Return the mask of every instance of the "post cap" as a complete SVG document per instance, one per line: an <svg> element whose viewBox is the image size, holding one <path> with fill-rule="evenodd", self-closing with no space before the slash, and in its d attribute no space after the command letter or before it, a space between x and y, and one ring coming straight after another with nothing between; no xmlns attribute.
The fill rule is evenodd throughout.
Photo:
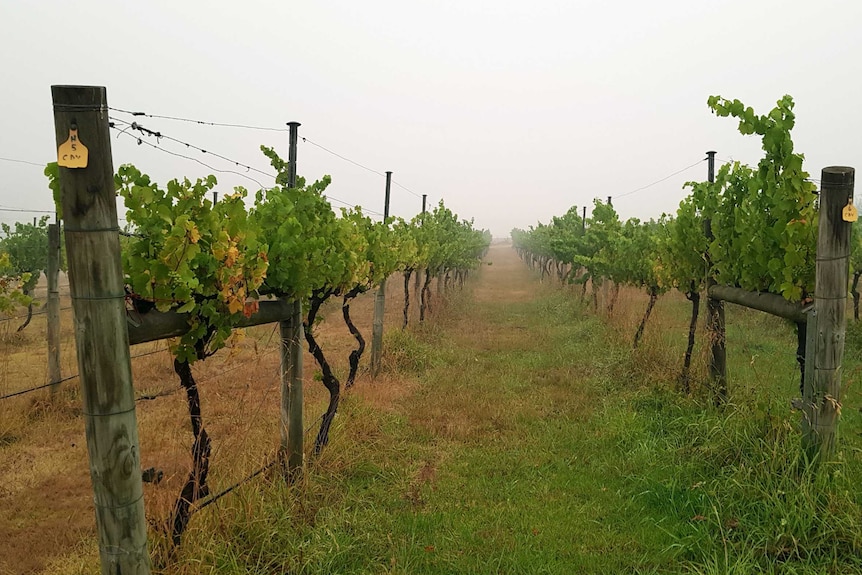
<svg viewBox="0 0 862 575"><path fill-rule="evenodd" d="M853 167L845 166L831 166L822 169L821 176L821 184L828 186L836 186L853 185L855 178L855 170Z"/></svg>

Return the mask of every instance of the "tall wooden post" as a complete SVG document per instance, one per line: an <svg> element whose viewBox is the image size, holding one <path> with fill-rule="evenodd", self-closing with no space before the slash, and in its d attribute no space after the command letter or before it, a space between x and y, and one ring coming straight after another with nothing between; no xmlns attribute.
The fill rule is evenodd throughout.
<svg viewBox="0 0 862 575"><path fill-rule="evenodd" d="M376 294L375 301L372 332L371 367L372 377L376 377L379 372L382 354L384 318L385 310L385 299L386 279L384 278L381 282ZM384 224L388 225L387 221L389 216L390 192L392 171L386 171L386 180L384 210Z"/></svg>
<svg viewBox="0 0 862 575"><path fill-rule="evenodd" d="M48 224L48 253L46 274L48 287L47 312L47 331L48 363L47 368L48 382L53 384L50 389L53 396L59 388L57 384L61 378L60 345L60 307L59 290L60 246L60 231L57 223Z"/></svg>
<svg viewBox="0 0 862 575"><path fill-rule="evenodd" d="M726 357L726 340L724 304L721 300L708 296L706 310L706 330L709 339L708 343L710 347L709 366L709 376L714 395L714 401L717 406L725 403L727 398ZM715 151L707 151L708 167L708 181L713 184L715 180ZM711 257L707 248L706 258L708 271L706 282L707 294L710 287L717 284L713 274ZM709 243L715 239L712 230L711 219L707 218L704 222L704 233Z"/></svg>
<svg viewBox="0 0 862 575"><path fill-rule="evenodd" d="M822 169L816 264L815 295L814 309L816 320L816 336L813 340L813 377L805 382L803 393L803 446L811 461L829 461L834 453L837 428L841 409L841 368L845 342L846 310L848 291L850 243L852 223L841 218L843 209L853 203L855 168L838 166Z"/></svg>
<svg viewBox="0 0 862 575"><path fill-rule="evenodd" d="M105 574L150 574L147 546L147 524L145 520L139 444L126 321L124 284L121 264L106 93L105 87L75 86L51 86L57 147L67 142L78 147L76 154L81 154L81 144L89 150L86 167L60 167L60 178L71 296L73 303L78 367L81 382L83 409L99 540L101 572Z"/></svg>
<svg viewBox="0 0 862 575"><path fill-rule="evenodd" d="M298 298L293 301L293 312L290 319L280 322L281 349L281 437L280 452L283 468L289 481L293 481L302 470L304 457L303 404L303 358L302 349L303 333L301 300ZM296 187L298 130L300 123L289 121L288 188Z"/></svg>
<svg viewBox="0 0 862 575"><path fill-rule="evenodd" d="M414 283L414 293L415 299L418 303L421 298L420 287L421 289L421 269L417 268L414 272L415 276ZM427 194L422 194L422 209L421 214L426 214L427 198Z"/></svg>
<svg viewBox="0 0 862 575"><path fill-rule="evenodd" d="M289 480L295 479L302 469L304 452L303 429L302 341L302 311L301 301L297 299L292 302L293 310L292 316L287 320L279 322L281 342L281 444L280 448L282 465Z"/></svg>

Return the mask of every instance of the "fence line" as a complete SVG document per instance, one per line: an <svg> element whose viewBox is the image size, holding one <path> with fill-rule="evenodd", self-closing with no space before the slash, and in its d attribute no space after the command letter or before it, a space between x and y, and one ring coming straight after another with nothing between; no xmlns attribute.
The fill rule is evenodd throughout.
<svg viewBox="0 0 862 575"><path fill-rule="evenodd" d="M0 318L0 323L12 321L19 319L25 319L28 317L34 317L38 315L43 315L47 314L47 309L34 312L31 314L23 314L9 317L5 318ZM73 308L70 306L60 308L60 311L67 311Z"/></svg>
<svg viewBox="0 0 862 575"><path fill-rule="evenodd" d="M56 381L14 392L6 395L0 396L0 400L4 400L22 395L63 383L79 377L79 374L74 374L62 378ZM132 359L143 357L167 351L167 349L160 349L131 356Z"/></svg>
<svg viewBox="0 0 862 575"><path fill-rule="evenodd" d="M51 382L37 386L15 392L2 396L0 396L0 400L4 400L22 395L35 391L53 386L58 385L62 383L78 377L78 373L70 376L65 377L55 382Z"/></svg>

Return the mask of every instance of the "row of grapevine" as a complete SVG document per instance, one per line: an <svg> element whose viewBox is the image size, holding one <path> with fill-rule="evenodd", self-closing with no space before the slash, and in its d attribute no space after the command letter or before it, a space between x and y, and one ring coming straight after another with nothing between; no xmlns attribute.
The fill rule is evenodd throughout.
<svg viewBox="0 0 862 575"><path fill-rule="evenodd" d="M145 314L152 307L159 311L184 313L189 328L172 347L175 370L187 395L194 438L192 450L193 469L175 510L174 541L178 542L189 516L189 506L209 492L206 480L209 464L210 440L202 420L200 395L190 365L208 357L224 346L241 320L255 313L259 302L271 298L300 299L306 312L303 322L305 340L322 373L322 382L331 396L313 450L317 455L328 442L330 427L338 409L342 386L314 335L321 306L332 297L342 298L343 318L359 346L350 355L346 388L354 384L365 340L350 318L349 305L353 297L379 286L381 281L398 270L425 269L428 279L454 269L460 272L476 266L489 240L488 234L459 219L441 202L434 210L408 221L373 222L358 206L335 213L325 195L330 177L310 183L299 177L294 187L288 186L288 166L273 149L262 148L278 173L276 186L258 191L250 208L246 207L247 190L237 189L215 204L208 199L217 184L215 176L195 181L173 180L162 188L132 165L120 166L116 178L117 191L126 204L129 238L123 242L123 270L137 309Z"/></svg>
<svg viewBox="0 0 862 575"><path fill-rule="evenodd" d="M686 183L689 195L682 200L676 213L644 222L634 218L622 222L611 204L596 201L590 218L582 219L576 207L546 224L512 232L514 246L530 265L538 266L543 277L556 270L561 281L583 284L582 295L590 281L594 295L602 284L609 281L615 286L608 308L612 309L617 285L630 285L647 290L649 302L633 340L636 347L657 297L666 290L679 289L692 303L689 337L681 378L684 390L689 391L689 369L702 291L710 290L707 323L714 348L710 367L714 369L718 352L724 360L723 308L718 300L725 299L792 319L797 325L799 344L797 355L805 388L806 321L804 313L814 297L815 255L818 248L818 225L820 217L816 187L803 167L803 155L795 151L791 135L795 122L793 98L785 95L767 115L759 115L739 101L712 96L707 105L716 116L737 118L740 134L760 136L764 156L753 168L737 162L724 163L713 175L714 152L709 152L710 176L707 181ZM860 264L860 241L855 238L850 259L855 270ZM718 402L726 392L724 381L712 382ZM734 299L714 294L714 286L734 290ZM837 395L807 402L838 401ZM841 168L852 175L852 169Z"/></svg>
<svg viewBox="0 0 862 575"><path fill-rule="evenodd" d="M247 189L237 188L216 203L208 198L217 185L216 177L174 180L161 187L132 165L124 165L113 175L106 93L102 87L53 86L57 147L68 141L82 142L89 150L85 170L76 165L45 170L65 225L84 412L99 530L103 572L149 572L134 397L125 335L131 344L171 337L175 371L186 394L193 436L192 468L175 504L167 530L176 545L194 511L206 505L211 442L202 418L200 390L192 372L193 363L205 360L227 344L235 328L279 321L282 335L282 456L289 472L293 454L284 434L302 441L302 401L294 401L294 389L302 390L300 339L302 335L323 373L323 383L331 396L312 452L316 455L326 445L342 389L314 335L321 306L331 297L341 297L344 320L360 346L352 352L348 386L353 382L364 341L349 317L349 301L359 294L380 285L385 277L398 271L425 269L428 275L460 274L477 265L491 237L459 218L442 204L408 222L389 218L375 224L358 207L336 213L325 196L330 177L311 183L296 177L296 123L291 123L290 161L283 161L272 149L261 148L277 172L275 186L257 191L249 207ZM128 225L119 243L114 192L124 200ZM300 471L304 451L298 450Z"/></svg>
<svg viewBox="0 0 862 575"><path fill-rule="evenodd" d="M7 314L16 310L16 306L27 305L27 316L17 330L20 331L28 325L32 316L33 307L32 294L43 272L46 272L48 264L48 216L44 216L31 222L16 222L11 226L5 223L0 224L1 235L0 240L0 314Z"/></svg>

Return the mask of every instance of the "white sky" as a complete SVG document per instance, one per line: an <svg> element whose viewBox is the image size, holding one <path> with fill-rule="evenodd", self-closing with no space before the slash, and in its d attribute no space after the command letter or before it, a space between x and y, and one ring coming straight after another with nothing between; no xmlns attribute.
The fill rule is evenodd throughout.
<svg viewBox="0 0 862 575"><path fill-rule="evenodd" d="M622 195L698 161L709 148L728 158L754 163L759 157L759 140L737 134L735 120L712 116L705 103L710 94L736 98L766 114L784 93L796 100L795 143L814 179L826 165L862 166L862 88L862 2L848 0L591 2L490 0L270 2L81 0L77 2L2 0L0 4L0 53L2 57L2 111L0 115L0 157L44 163L55 157L50 84L104 84L110 107L211 121L282 127L289 120L301 121L300 135L377 171L393 170L395 180L435 204L442 196L449 207L499 236L563 213L572 205L591 205L593 198ZM218 128L138 117L143 126L270 172L258 146L267 143L287 155L287 133ZM382 213L384 179L307 144L299 144L298 173L312 179L332 174L331 195ZM53 209L40 167L0 160L0 206L6 208ZM113 140L114 166L131 162L163 183L174 177L198 177L210 172L197 163L175 158L121 136ZM647 218L676 210L685 180L706 178L705 162L658 185L613 201L621 216ZM421 208L421 199L393 186L391 214L410 217ZM162 140L163 148L194 156L222 170L236 167ZM255 189L254 182L229 174L218 174L221 194L239 184ZM0 211L0 222L31 218L33 214ZM267 186L272 181L251 173Z"/></svg>

